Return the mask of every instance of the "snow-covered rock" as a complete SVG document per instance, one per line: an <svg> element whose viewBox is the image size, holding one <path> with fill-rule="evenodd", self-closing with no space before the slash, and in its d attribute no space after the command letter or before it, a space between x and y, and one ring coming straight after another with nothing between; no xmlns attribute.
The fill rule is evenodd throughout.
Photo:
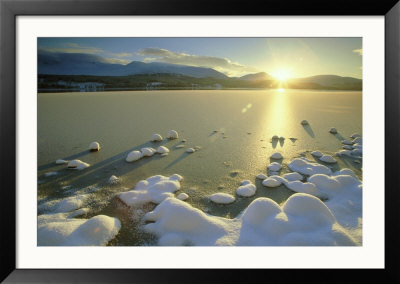
<svg viewBox="0 0 400 284"><path fill-rule="evenodd" d="M302 123L300 124L305 125L309 125L309 122L306 120L304 120L300 122Z"/></svg>
<svg viewBox="0 0 400 284"><path fill-rule="evenodd" d="M185 193L180 193L176 198L180 200L185 200L189 198L189 195Z"/></svg>
<svg viewBox="0 0 400 284"><path fill-rule="evenodd" d="M313 156L318 158L323 156L323 153L319 151L314 151L310 154Z"/></svg>
<svg viewBox="0 0 400 284"><path fill-rule="evenodd" d="M69 169L73 169L80 170L84 169L90 166L91 165L80 160L73 160L69 162L67 166Z"/></svg>
<svg viewBox="0 0 400 284"><path fill-rule="evenodd" d="M293 171L297 172L301 174L310 176L318 173L329 174L329 175L333 172L327 167L323 165L316 163L309 162L303 159L297 158L296 158L288 164L288 167Z"/></svg>
<svg viewBox="0 0 400 284"><path fill-rule="evenodd" d="M235 201L235 197L229 194L225 193L214 193L216 194L212 194L209 198L212 202L219 204L229 204L234 202Z"/></svg>
<svg viewBox="0 0 400 284"><path fill-rule="evenodd" d="M270 158L275 159L282 159L283 157L281 153L277 152L273 153L270 157Z"/></svg>
<svg viewBox="0 0 400 284"><path fill-rule="evenodd" d="M276 179L273 177L268 177L267 179L263 180L262 185L263 185L267 187L277 187L281 185L281 181Z"/></svg>
<svg viewBox="0 0 400 284"><path fill-rule="evenodd" d="M169 153L169 149L168 148L164 146L161 146L157 148L157 153L163 154L168 153Z"/></svg>
<svg viewBox="0 0 400 284"><path fill-rule="evenodd" d="M242 185L236 190L236 194L240 196L248 197L253 196L256 192L256 186L250 182L242 183Z"/></svg>
<svg viewBox="0 0 400 284"><path fill-rule="evenodd" d="M188 153L194 153L196 150L193 148L187 148L186 151Z"/></svg>
<svg viewBox="0 0 400 284"><path fill-rule="evenodd" d="M276 162L274 162L268 165L268 169L271 171L274 171L275 172L280 170L282 166L280 166L282 165Z"/></svg>
<svg viewBox="0 0 400 284"><path fill-rule="evenodd" d="M59 159L58 160L57 159L55 163L57 164L57 165L69 163L68 162L67 160Z"/></svg>
<svg viewBox="0 0 400 284"><path fill-rule="evenodd" d="M178 132L174 130L170 130L167 134L167 138L170 139L178 139L179 135L178 137Z"/></svg>
<svg viewBox="0 0 400 284"><path fill-rule="evenodd" d="M143 157L149 157L154 155L157 151L153 148L149 147L144 147L146 148L142 148L141 151Z"/></svg>
<svg viewBox="0 0 400 284"><path fill-rule="evenodd" d="M100 149L100 144L97 142L92 142L91 144L90 142L89 149L91 151L99 151Z"/></svg>
<svg viewBox="0 0 400 284"><path fill-rule="evenodd" d="M180 189L180 182L176 175L169 177L159 175L148 178L147 180L139 181L133 190L126 192L121 193L118 195L119 199L129 206L138 206L150 202L158 204L168 197L174 197L173 193Z"/></svg>
<svg viewBox="0 0 400 284"><path fill-rule="evenodd" d="M37 242L38 246L104 246L117 235L121 227L120 221L116 218L100 215L95 216L89 219L82 219L66 218L65 214L60 213L58 214L46 214L38 216Z"/></svg>
<svg viewBox="0 0 400 284"><path fill-rule="evenodd" d="M132 151L128 154L126 158L126 162L133 162L138 160L142 158L143 156L142 152L135 150L133 151Z"/></svg>
<svg viewBox="0 0 400 284"><path fill-rule="evenodd" d="M267 178L267 175L261 173L257 175L256 178L259 179L263 180Z"/></svg>
<svg viewBox="0 0 400 284"><path fill-rule="evenodd" d="M153 134L151 137L150 141L154 142L158 142L163 140L162 136L159 134Z"/></svg>
<svg viewBox="0 0 400 284"><path fill-rule="evenodd" d="M296 172L291 172L293 173L287 173L283 175L283 178L287 180L288 181L293 181L302 180L303 178L304 177L300 174Z"/></svg>
<svg viewBox="0 0 400 284"><path fill-rule="evenodd" d="M109 178L108 183L112 185L120 183L120 178L116 177L118 176L113 175Z"/></svg>
<svg viewBox="0 0 400 284"><path fill-rule="evenodd" d="M333 134L337 134L337 132L336 128L332 128L328 131Z"/></svg>
<svg viewBox="0 0 400 284"><path fill-rule="evenodd" d="M328 155L323 155L323 156L319 158L322 161L326 163L337 163L337 162L332 156Z"/></svg>

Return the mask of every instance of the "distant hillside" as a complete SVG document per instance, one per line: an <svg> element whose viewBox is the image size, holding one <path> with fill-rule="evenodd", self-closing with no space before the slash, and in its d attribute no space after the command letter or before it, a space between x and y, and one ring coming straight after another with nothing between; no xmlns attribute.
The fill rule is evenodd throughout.
<svg viewBox="0 0 400 284"><path fill-rule="evenodd" d="M265 72L260 72L258 73L252 74L248 74L241 77L240 78L240 79L245 80L254 81L271 80L275 80L274 77L273 77Z"/></svg>
<svg viewBox="0 0 400 284"><path fill-rule="evenodd" d="M320 75L316 76L302 78L295 78L287 81L287 85L291 88L313 88L311 89L317 88L322 89L327 88L331 89L352 90L362 90L362 80L350 77L344 77L333 75Z"/></svg>
<svg viewBox="0 0 400 284"><path fill-rule="evenodd" d="M42 74L38 75L38 90L79 90L86 84L95 83L101 84L101 89L130 89L134 90L153 89L209 89L244 88L282 88L281 82L274 80L244 80L240 78L212 78L214 77L201 78L186 76L178 74L162 73L157 74L141 74L126 76L102 76L80 75L50 75ZM362 85L360 80L359 84L339 85L342 87L336 87L318 84L305 79L285 84L284 88L303 89L330 90L361 90Z"/></svg>
<svg viewBox="0 0 400 284"><path fill-rule="evenodd" d="M38 57L38 74L65 75L81 75L104 76L124 76L142 74L156 74L165 73L178 74L198 78L214 77L215 78L228 78L227 76L211 68L197 67L182 65L156 62L148 63L134 61L126 65L109 63L105 58L95 55L89 54L67 53L61 53L39 52Z"/></svg>

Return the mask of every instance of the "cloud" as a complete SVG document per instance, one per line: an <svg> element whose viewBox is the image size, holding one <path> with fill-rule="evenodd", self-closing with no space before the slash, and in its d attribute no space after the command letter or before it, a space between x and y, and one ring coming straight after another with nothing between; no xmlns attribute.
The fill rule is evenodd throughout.
<svg viewBox="0 0 400 284"><path fill-rule="evenodd" d="M115 64L120 64L125 65L130 63L131 61L132 60L128 60L119 58L104 58L106 57L103 58L106 63Z"/></svg>
<svg viewBox="0 0 400 284"><path fill-rule="evenodd" d="M353 51L353 52L357 53L362 56L363 54L363 49L356 49L354 50Z"/></svg>
<svg viewBox="0 0 400 284"><path fill-rule="evenodd" d="M146 56L143 60L145 62L154 62L154 61L192 66L212 68L220 72L222 72L230 76L238 76L258 71L257 69L234 62L226 58L215 57L209 56L203 56L184 53L176 52L171 51L166 49L148 47L150 48L145 48L136 53L141 56Z"/></svg>
<svg viewBox="0 0 400 284"><path fill-rule="evenodd" d="M42 51L56 53L76 53L93 54L105 52L101 49L96 47L84 46L80 45L76 43L64 43L62 47L47 47L39 46L39 51Z"/></svg>
<svg viewBox="0 0 400 284"><path fill-rule="evenodd" d="M119 53L110 53L111 56L122 57L129 57L133 55L133 53L123 52Z"/></svg>

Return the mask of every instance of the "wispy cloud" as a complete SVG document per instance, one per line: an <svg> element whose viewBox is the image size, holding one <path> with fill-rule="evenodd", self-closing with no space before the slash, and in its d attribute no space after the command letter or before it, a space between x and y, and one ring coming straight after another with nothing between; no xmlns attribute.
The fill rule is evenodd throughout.
<svg viewBox="0 0 400 284"><path fill-rule="evenodd" d="M354 50L353 51L353 52L357 53L362 56L363 54L363 49L356 49Z"/></svg>
<svg viewBox="0 0 400 284"><path fill-rule="evenodd" d="M101 49L96 47L85 46L74 43L65 43L60 47L47 47L39 46L39 51L51 52L58 53L78 53L93 54L105 52Z"/></svg>
<svg viewBox="0 0 400 284"><path fill-rule="evenodd" d="M141 50L136 54L146 57L142 60L145 62L154 62L154 61L185 65L203 67L208 67L224 73L231 76L238 76L258 71L257 69L234 62L229 59L225 58L216 57L210 56L203 56L190 54L179 52L174 52L166 49L158 48L153 48L149 47Z"/></svg>
<svg viewBox="0 0 400 284"><path fill-rule="evenodd" d="M132 60L128 60L119 58L103 58L104 60L104 62L112 64L120 64L125 65L130 63L131 61Z"/></svg>
<svg viewBox="0 0 400 284"><path fill-rule="evenodd" d="M123 52L119 53L110 53L111 56L122 57L130 57L134 54L133 53Z"/></svg>

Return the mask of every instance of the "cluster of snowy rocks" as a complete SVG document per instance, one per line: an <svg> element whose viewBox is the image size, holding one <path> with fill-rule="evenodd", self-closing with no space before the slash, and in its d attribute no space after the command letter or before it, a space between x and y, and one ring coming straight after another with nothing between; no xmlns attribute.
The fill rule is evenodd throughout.
<svg viewBox="0 0 400 284"><path fill-rule="evenodd" d="M326 166L309 162L298 157L289 163L289 167L295 171L281 176L273 176L263 179L264 186L283 184L293 191L297 192L281 205L268 198L257 198L235 218L231 219L213 216L202 211L181 200L182 196L187 197L187 193L182 193L175 197L174 193L180 189L183 178L176 174L169 177L159 176L154 176L138 182L133 190L119 194L119 198L126 204L130 206L138 206L144 203L150 202L158 204L153 211L146 213L143 218L145 222L144 230L157 236L159 245L166 246L178 246L186 244L205 246L218 245L222 246L241 245L315 245L320 246L343 245L361 245L362 207L362 184L350 169L344 169L334 173ZM246 179L236 190L237 195L248 197L255 194L256 186ZM211 201L224 204L235 202L235 197L225 193L217 193L209 197ZM260 174L257 178L265 178ZM307 182L301 182L305 177ZM327 200L323 203L320 198Z"/></svg>

